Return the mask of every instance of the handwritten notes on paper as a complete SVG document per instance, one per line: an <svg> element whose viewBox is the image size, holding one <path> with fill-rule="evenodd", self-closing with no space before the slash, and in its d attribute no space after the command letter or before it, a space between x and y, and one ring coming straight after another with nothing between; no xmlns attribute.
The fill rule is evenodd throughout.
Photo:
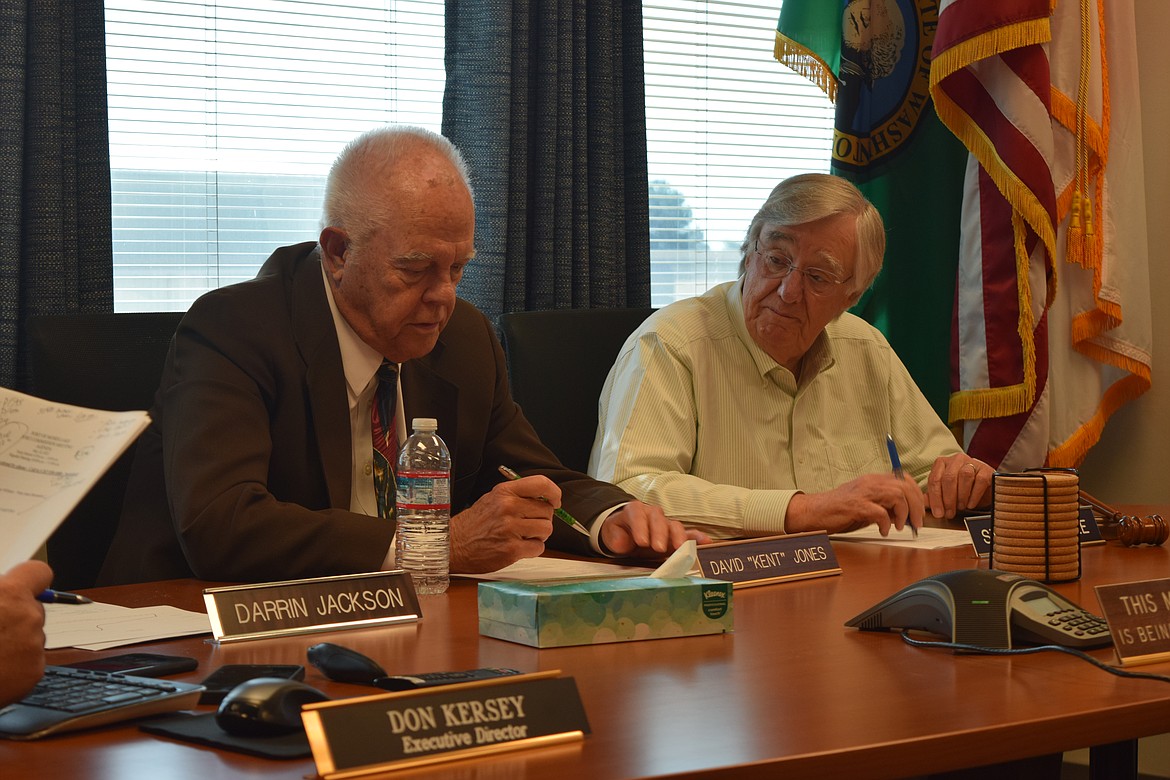
<svg viewBox="0 0 1170 780"><path fill-rule="evenodd" d="M211 632L208 615L165 605L134 608L96 602L83 605L61 604L47 604L45 629L47 649L74 647L95 651L137 643Z"/></svg>
<svg viewBox="0 0 1170 780"><path fill-rule="evenodd" d="M0 548L0 573L32 556L113 462L122 454L149 422L146 411L116 412L89 409L51 402L0 387L0 537L6 541Z"/></svg>

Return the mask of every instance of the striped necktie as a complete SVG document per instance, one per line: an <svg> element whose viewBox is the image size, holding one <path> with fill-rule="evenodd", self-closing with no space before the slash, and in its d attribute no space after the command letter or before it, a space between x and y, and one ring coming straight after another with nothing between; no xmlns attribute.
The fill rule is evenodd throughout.
<svg viewBox="0 0 1170 780"><path fill-rule="evenodd" d="M396 411L398 368L396 363L384 360L376 373L378 381L372 406L371 427L373 442L373 473L379 516L389 519L394 519L396 500L396 488L394 472L398 448L396 424Z"/></svg>

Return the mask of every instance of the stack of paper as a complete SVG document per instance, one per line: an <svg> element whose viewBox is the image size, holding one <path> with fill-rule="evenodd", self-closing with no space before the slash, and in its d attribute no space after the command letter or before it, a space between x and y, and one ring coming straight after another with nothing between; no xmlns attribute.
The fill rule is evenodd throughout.
<svg viewBox="0 0 1170 780"><path fill-rule="evenodd" d="M0 540L0 573L32 557L88 491L150 422L146 411L114 412L77 407L51 402L0 387Z"/></svg>
<svg viewBox="0 0 1170 780"><path fill-rule="evenodd" d="M46 604L46 649L73 647L92 650L101 650L124 645L210 632L211 626L206 613L188 611L169 606L157 606L133 608L101 603L83 604Z"/></svg>

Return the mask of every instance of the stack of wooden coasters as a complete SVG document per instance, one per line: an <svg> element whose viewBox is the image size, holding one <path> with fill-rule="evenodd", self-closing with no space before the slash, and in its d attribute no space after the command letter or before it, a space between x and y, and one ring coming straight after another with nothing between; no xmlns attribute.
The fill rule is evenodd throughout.
<svg viewBox="0 0 1170 780"><path fill-rule="evenodd" d="M992 539L991 567L1046 582L1074 581L1080 577L1079 535L1079 478L1077 472L1064 470L1040 471L1012 474L996 474L993 478Z"/></svg>

